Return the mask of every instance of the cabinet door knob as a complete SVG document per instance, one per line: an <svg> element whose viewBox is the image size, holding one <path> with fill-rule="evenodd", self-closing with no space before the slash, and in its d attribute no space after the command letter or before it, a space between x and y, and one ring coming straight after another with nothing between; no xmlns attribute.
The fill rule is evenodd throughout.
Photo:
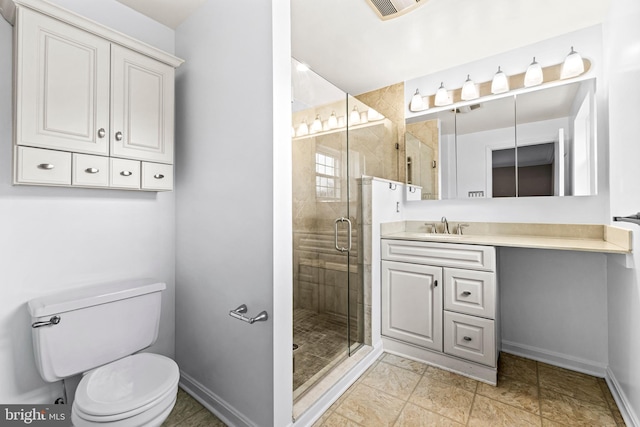
<svg viewBox="0 0 640 427"><path fill-rule="evenodd" d="M85 169L85 172L91 174L95 174L99 172L99 169L91 167L92 168L89 168Z"/></svg>
<svg viewBox="0 0 640 427"><path fill-rule="evenodd" d="M153 177L156 179L163 179L165 176L162 174L155 174Z"/></svg>
<svg viewBox="0 0 640 427"><path fill-rule="evenodd" d="M434 287L437 287L438 285L438 281L436 280L434 280Z"/></svg>
<svg viewBox="0 0 640 427"><path fill-rule="evenodd" d="M464 340L468 342L472 341L472 338L467 336L466 336L462 338L464 339Z"/></svg>
<svg viewBox="0 0 640 427"><path fill-rule="evenodd" d="M106 134L106 132L104 128L101 128L99 129L97 134L99 138L104 138Z"/></svg>
<svg viewBox="0 0 640 427"><path fill-rule="evenodd" d="M48 170L54 169L55 166L53 164L47 163L42 163L37 166L39 169Z"/></svg>
<svg viewBox="0 0 640 427"><path fill-rule="evenodd" d="M117 133L116 131L115 138L117 141L121 141L123 138L123 133L119 131Z"/></svg>
<svg viewBox="0 0 640 427"><path fill-rule="evenodd" d="M120 175L127 177L132 175L132 172L130 171L122 171L121 170Z"/></svg>
<svg viewBox="0 0 640 427"><path fill-rule="evenodd" d="M472 293L468 291L464 291L463 293L462 291L462 296L470 296L471 294Z"/></svg>

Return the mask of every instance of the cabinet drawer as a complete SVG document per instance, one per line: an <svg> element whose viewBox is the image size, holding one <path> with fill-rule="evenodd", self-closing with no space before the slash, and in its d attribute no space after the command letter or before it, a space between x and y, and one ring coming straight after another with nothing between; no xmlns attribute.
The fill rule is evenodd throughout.
<svg viewBox="0 0 640 427"><path fill-rule="evenodd" d="M436 265L444 267L462 268L489 271L495 271L495 248L484 246L414 241L394 240L382 239L382 259L396 261L421 264Z"/></svg>
<svg viewBox="0 0 640 427"><path fill-rule="evenodd" d="M109 184L109 157L104 157L73 153L72 185L77 186L102 187L107 187Z"/></svg>
<svg viewBox="0 0 640 427"><path fill-rule="evenodd" d="M17 151L15 170L16 184L71 185L71 175L72 153L18 146Z"/></svg>
<svg viewBox="0 0 640 427"><path fill-rule="evenodd" d="M141 177L140 171L141 167L139 161L113 158L110 158L110 186L116 188L140 189Z"/></svg>
<svg viewBox="0 0 640 427"><path fill-rule="evenodd" d="M172 165L142 162L142 183L141 188L145 190L172 190L173 186L173 167Z"/></svg>
<svg viewBox="0 0 640 427"><path fill-rule="evenodd" d="M445 268L444 273L444 309L447 310L483 317L491 319L495 319L495 306L496 298L495 273L480 271L455 269Z"/></svg>
<svg viewBox="0 0 640 427"><path fill-rule="evenodd" d="M496 366L495 322L491 320L455 313L444 311L444 351L445 353L493 367Z"/></svg>

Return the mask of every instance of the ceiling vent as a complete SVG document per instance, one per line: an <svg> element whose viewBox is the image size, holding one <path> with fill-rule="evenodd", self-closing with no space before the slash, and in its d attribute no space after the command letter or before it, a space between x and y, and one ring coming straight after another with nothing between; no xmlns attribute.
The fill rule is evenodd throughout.
<svg viewBox="0 0 640 427"><path fill-rule="evenodd" d="M421 4L425 3L428 0L366 0L382 20L390 19L399 16L412 10Z"/></svg>

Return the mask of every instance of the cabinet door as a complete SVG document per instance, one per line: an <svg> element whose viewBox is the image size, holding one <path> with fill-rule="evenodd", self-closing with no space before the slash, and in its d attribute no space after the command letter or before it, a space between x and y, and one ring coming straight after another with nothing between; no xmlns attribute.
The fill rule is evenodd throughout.
<svg viewBox="0 0 640 427"><path fill-rule="evenodd" d="M111 107L112 112L111 133L111 156L173 164L174 110L174 68L122 47L114 45L112 49L112 84Z"/></svg>
<svg viewBox="0 0 640 427"><path fill-rule="evenodd" d="M442 351L442 269L438 267L386 261L382 261L382 334L389 337L430 349Z"/></svg>
<svg viewBox="0 0 640 427"><path fill-rule="evenodd" d="M16 28L17 41L16 58L16 144L94 154L108 155L109 107L109 79L110 43L91 34L25 8L18 8Z"/></svg>

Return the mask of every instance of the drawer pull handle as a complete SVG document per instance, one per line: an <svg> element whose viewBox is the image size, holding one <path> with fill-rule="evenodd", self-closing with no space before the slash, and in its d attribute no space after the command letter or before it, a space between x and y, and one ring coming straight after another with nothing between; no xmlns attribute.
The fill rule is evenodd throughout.
<svg viewBox="0 0 640 427"><path fill-rule="evenodd" d="M91 174L95 174L99 172L99 169L91 167L92 168L89 168L85 169L85 172Z"/></svg>
<svg viewBox="0 0 640 427"><path fill-rule="evenodd" d="M466 336L463 337L464 341L465 341L469 342L473 340L471 339L473 338Z"/></svg>
<svg viewBox="0 0 640 427"><path fill-rule="evenodd" d="M99 129L97 134L99 138L104 138L106 134L106 132L104 128L100 128L102 129Z"/></svg>
<svg viewBox="0 0 640 427"><path fill-rule="evenodd" d="M47 163L42 163L37 166L39 169L48 170L54 169L55 166L53 164Z"/></svg>
<svg viewBox="0 0 640 427"><path fill-rule="evenodd" d="M467 297L465 296L470 296L471 294L471 292L467 291L463 291L461 295Z"/></svg>
<svg viewBox="0 0 640 427"><path fill-rule="evenodd" d="M162 174L155 174L153 177L156 179L163 179L165 176Z"/></svg>
<svg viewBox="0 0 640 427"><path fill-rule="evenodd" d="M121 170L120 175L127 177L132 175L132 172L130 171L122 171Z"/></svg>
<svg viewBox="0 0 640 427"><path fill-rule="evenodd" d="M123 133L119 131L115 134L115 137L116 141L121 141L123 138Z"/></svg>

